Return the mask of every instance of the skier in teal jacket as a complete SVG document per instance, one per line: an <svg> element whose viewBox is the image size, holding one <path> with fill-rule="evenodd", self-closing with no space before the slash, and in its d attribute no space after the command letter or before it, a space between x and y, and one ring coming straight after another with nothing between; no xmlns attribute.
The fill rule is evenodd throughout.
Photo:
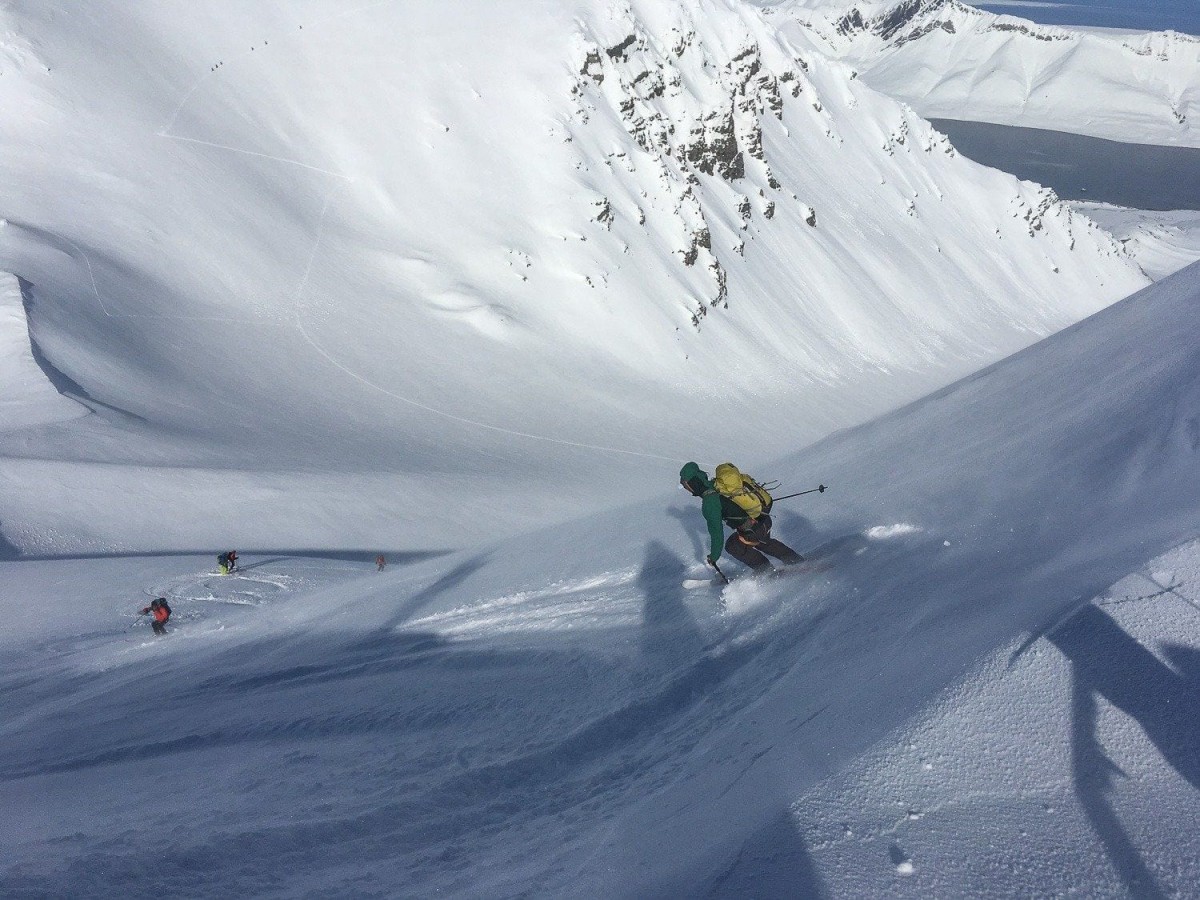
<svg viewBox="0 0 1200 900"><path fill-rule="evenodd" d="M687 462L680 471L680 484L690 493L702 499L702 515L706 522L710 539L710 551L705 561L714 566L724 550L758 574L769 574L773 569L764 553L776 558L787 564L800 563L804 558L789 547L770 535L771 519L765 512L755 519L748 519L744 510L731 500L721 495L707 475L695 462ZM724 524L735 529L726 541L724 534Z"/></svg>

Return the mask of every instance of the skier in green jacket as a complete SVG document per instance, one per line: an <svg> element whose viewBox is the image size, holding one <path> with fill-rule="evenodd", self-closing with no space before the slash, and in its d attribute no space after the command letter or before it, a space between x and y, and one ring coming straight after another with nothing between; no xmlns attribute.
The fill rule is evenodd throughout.
<svg viewBox="0 0 1200 900"><path fill-rule="evenodd" d="M800 563L804 558L785 544L769 535L772 523L769 513L769 502L758 517L749 517L741 506L719 492L706 473L694 462L687 462L680 471L680 484L686 491L702 499L702 513L706 521L710 538L710 551L705 561L714 567L722 552L722 547L733 557L751 568L755 574L768 574L773 570L765 553L787 564ZM726 541L722 525L728 525L735 530Z"/></svg>

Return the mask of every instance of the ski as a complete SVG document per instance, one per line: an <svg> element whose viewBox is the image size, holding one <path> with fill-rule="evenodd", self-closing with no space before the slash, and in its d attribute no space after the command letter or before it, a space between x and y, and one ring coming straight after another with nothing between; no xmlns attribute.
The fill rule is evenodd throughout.
<svg viewBox="0 0 1200 900"><path fill-rule="evenodd" d="M827 571L832 568L832 563L826 560L814 562L806 562L791 566L774 569L772 574L763 576L756 576L751 572L740 573L732 576L727 583L731 584L746 579L762 577L764 583L770 583L776 579L796 575L817 573ZM705 587L723 588L728 584L715 577L706 578L687 578L682 581L682 587L686 590L693 590Z"/></svg>

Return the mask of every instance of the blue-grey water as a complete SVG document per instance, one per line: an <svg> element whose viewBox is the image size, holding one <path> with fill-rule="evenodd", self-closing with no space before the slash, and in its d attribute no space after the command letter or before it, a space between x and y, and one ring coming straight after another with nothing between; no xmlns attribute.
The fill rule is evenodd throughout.
<svg viewBox="0 0 1200 900"><path fill-rule="evenodd" d="M1011 15L1046 24L1093 26L1153 31L1171 30L1200 36L1200 0L1055 0L1017 5L1009 3L989 3L984 0L967 0L972 5L994 13Z"/></svg>
<svg viewBox="0 0 1200 900"><path fill-rule="evenodd" d="M1123 143L1075 134L995 124L935 119L933 125L948 136L960 153L973 160L1054 189L1064 199L1100 201L1133 208L1152 210L1200 210L1200 149Z"/></svg>

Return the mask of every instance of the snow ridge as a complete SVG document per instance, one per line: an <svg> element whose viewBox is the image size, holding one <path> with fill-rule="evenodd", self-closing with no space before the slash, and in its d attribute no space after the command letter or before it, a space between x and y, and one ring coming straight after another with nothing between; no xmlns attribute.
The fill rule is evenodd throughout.
<svg viewBox="0 0 1200 900"><path fill-rule="evenodd" d="M813 33L832 54L855 66L870 85L909 103L926 118L957 118L1081 133L1125 142L1200 147L1200 38L1175 32L1113 34L1037 24L1011 15L997 15L954 0L906 0L902 2L808 3L799 0L767 7L770 16Z"/></svg>

